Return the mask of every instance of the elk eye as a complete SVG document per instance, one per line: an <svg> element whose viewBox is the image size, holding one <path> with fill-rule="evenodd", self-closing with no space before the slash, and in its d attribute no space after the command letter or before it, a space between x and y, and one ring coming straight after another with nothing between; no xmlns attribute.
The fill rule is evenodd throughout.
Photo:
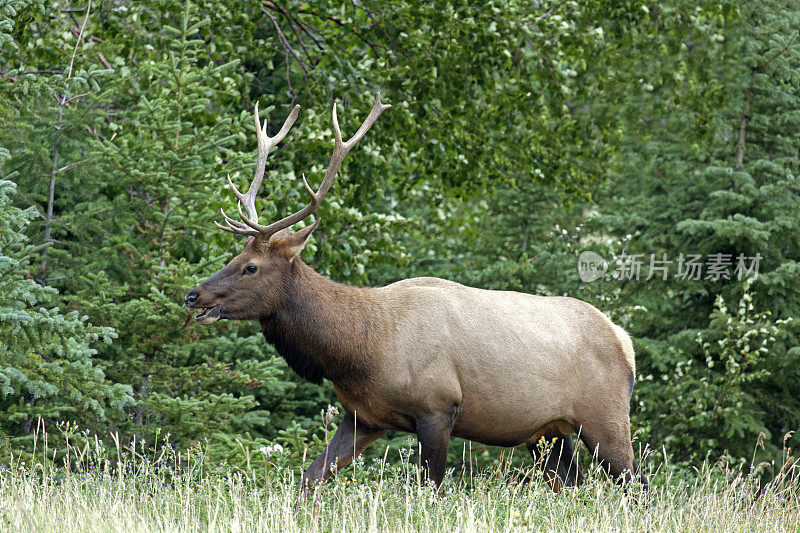
<svg viewBox="0 0 800 533"><path fill-rule="evenodd" d="M257 267L258 266L250 264L252 265L247 265L244 269L243 274L252 274L256 272L257 271Z"/></svg>

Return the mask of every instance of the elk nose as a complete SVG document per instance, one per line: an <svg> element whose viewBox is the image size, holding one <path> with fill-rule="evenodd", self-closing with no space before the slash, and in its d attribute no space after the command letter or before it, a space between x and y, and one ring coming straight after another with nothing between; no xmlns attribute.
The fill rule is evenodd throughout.
<svg viewBox="0 0 800 533"><path fill-rule="evenodd" d="M193 290L188 294L186 295L185 300L185 305L189 306L195 303L199 298L199 293L197 290Z"/></svg>

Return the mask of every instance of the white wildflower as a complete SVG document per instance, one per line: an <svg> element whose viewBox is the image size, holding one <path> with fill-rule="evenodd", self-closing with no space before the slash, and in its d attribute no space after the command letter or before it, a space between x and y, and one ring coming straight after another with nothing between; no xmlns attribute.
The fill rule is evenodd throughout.
<svg viewBox="0 0 800 533"><path fill-rule="evenodd" d="M280 444L274 444L267 447L263 446L259 449L265 456L267 459L273 455L277 455L283 453L284 449Z"/></svg>
<svg viewBox="0 0 800 533"><path fill-rule="evenodd" d="M322 410L322 415L326 425L330 423L333 419L339 412L338 408L334 406L329 404L326 410Z"/></svg>

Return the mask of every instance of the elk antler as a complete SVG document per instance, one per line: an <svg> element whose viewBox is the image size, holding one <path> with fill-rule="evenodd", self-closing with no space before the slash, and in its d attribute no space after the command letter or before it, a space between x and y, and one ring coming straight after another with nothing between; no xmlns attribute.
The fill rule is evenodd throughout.
<svg viewBox="0 0 800 533"><path fill-rule="evenodd" d="M265 227L258 224L258 217L255 205L255 198L263 180L267 158L271 149L283 140L299 115L300 106L296 105L288 116L279 132L273 137L269 137L266 132L267 122L265 118L262 126L259 115L258 102L256 102L254 117L258 141L258 152L256 168L254 177L246 194L242 194L234 185L228 175L228 184L238 200L238 210L241 218L246 224L230 219L221 208L221 213L228 226L223 226L215 221L217 227L229 232L246 235L260 236L260 230ZM242 212L242 203L247 213L246 217Z"/></svg>
<svg viewBox="0 0 800 533"><path fill-rule="evenodd" d="M274 234L304 219L316 211L324 198L333 182L337 172L346 155L361 139L378 118L383 111L391 107L380 102L380 93L377 93L375 102L371 111L356 133L347 141L343 143L341 131L339 127L336 106L334 102L332 113L332 122L335 139L333 154L320 187L316 192L309 185L304 174L302 174L303 183L311 198L308 204L300 210L282 219L265 226L259 224L254 202L257 191L263 179L266 158L270 150L284 138L296 119L299 111L299 106L295 107L278 134L271 138L266 136L266 123L260 128L257 104L256 107L256 128L258 132L258 145L259 151L256 172L247 194L243 195L237 190L228 177L229 185L239 200L239 215L244 223L233 220L222 211L227 227L214 222L219 228L232 233L257 236L267 240ZM247 215L242 212L241 204L244 204Z"/></svg>

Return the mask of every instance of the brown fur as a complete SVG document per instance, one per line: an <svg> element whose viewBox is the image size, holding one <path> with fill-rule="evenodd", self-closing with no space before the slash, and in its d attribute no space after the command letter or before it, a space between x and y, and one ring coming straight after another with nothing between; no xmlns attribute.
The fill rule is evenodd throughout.
<svg viewBox="0 0 800 533"><path fill-rule="evenodd" d="M290 274L292 281L281 306L271 314L260 318L263 332L268 342L274 344L278 352L298 374L319 384L325 376L343 389L355 388L368 382L373 377L376 357L383 332L371 319L374 314L364 303L361 290L328 280L314 271L298 258L293 259Z"/></svg>

